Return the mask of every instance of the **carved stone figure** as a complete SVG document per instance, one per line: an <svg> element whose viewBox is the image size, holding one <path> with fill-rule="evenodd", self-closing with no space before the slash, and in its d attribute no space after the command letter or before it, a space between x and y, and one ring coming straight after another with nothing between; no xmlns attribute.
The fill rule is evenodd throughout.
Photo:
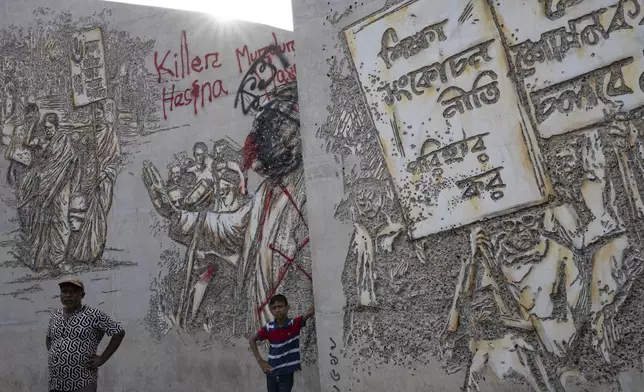
<svg viewBox="0 0 644 392"><path fill-rule="evenodd" d="M478 381L483 371L490 370L501 380L513 372L519 373L536 392L545 389L553 391L557 381L557 374L543 364L542 354L562 358L566 356L568 347L573 344L577 333L576 323L579 309L583 308L584 288L579 268L579 259L566 247L540 234L540 222L533 216L527 215L521 219L505 221L503 230L490 236L477 227L471 234L472 252L471 258L462 267L446 331L448 335L457 331L461 321L461 307L466 305L470 340L469 345L472 355L467 384L468 390L478 389ZM531 369L538 369L537 374Z"/></svg>
<svg viewBox="0 0 644 392"><path fill-rule="evenodd" d="M220 211L189 212L176 210L153 183L144 177L157 212L170 219L172 238L194 250L214 254L223 261L233 265L237 272L234 303L239 305L236 311L244 321L239 330L251 331L273 319L267 305L268 299L277 292L283 292L296 303L304 305L312 298L311 269L306 216L304 184L299 127L296 84L279 87L279 96L262 106L257 115L244 147L244 159L242 170L252 169L264 177L250 202L233 208L232 204ZM222 192L238 181L227 180L223 170L219 185ZM222 208L231 203L228 195L222 194ZM313 337L308 335L302 342L306 346Z"/></svg>
<svg viewBox="0 0 644 392"><path fill-rule="evenodd" d="M43 116L44 129L42 134L34 134L27 145L34 151L36 158L21 184L18 195L20 208L28 208L28 218L23 231L25 244L29 244L28 252L31 265L37 270L44 267L59 266L64 263L71 232L68 218L71 192L78 179L77 172L78 159L67 136L59 131L59 117L54 113L48 113Z"/></svg>
<svg viewBox="0 0 644 392"><path fill-rule="evenodd" d="M87 177L90 182L89 186L85 187L88 191L84 196L88 201L85 215L79 231L79 237L76 246L71 253L71 258L76 261L87 262L93 262L101 257L107 240L107 216L112 206L113 190L117 175L120 153L120 147L114 123L117 116L116 107L112 100L97 102L95 110L96 144L95 155L88 164L93 163L93 167L88 168L93 175Z"/></svg>

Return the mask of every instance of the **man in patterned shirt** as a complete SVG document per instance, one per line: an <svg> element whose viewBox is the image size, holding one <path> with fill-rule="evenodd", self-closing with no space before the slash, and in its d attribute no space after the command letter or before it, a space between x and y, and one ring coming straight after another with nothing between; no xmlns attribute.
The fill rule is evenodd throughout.
<svg viewBox="0 0 644 392"><path fill-rule="evenodd" d="M55 310L51 316L46 337L46 345L49 352L49 392L96 392L98 368L106 362L119 347L125 335L125 331L121 327L102 311L82 304L82 300L85 294L83 282L75 277L59 283L61 301L64 308ZM100 355L96 355L99 344L105 334L112 337L105 351Z"/></svg>

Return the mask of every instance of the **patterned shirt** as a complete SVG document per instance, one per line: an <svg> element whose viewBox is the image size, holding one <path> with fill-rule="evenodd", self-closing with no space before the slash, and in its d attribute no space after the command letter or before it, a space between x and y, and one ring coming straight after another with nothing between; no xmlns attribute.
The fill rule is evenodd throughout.
<svg viewBox="0 0 644 392"><path fill-rule="evenodd" d="M51 314L47 335L51 342L48 359L49 371L49 390L72 391L97 383L97 369L91 370L87 364L92 355L96 354L99 344L105 334L112 336L123 332L122 328L101 310L82 305L80 309L75 312L65 321L62 308L56 310Z"/></svg>
<svg viewBox="0 0 644 392"><path fill-rule="evenodd" d="M269 350L268 363L273 369L271 375L277 376L291 374L297 371L301 370L300 349L299 344L301 328L306 324L302 315L296 318L288 320L283 326L277 326L275 321L268 323L257 332L259 340L269 340Z"/></svg>

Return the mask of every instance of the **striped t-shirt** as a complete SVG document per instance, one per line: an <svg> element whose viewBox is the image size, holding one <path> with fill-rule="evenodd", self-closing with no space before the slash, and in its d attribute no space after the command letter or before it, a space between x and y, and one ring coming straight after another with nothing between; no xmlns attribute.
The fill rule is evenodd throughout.
<svg viewBox="0 0 644 392"><path fill-rule="evenodd" d="M268 364L273 368L272 375L286 375L301 370L301 364L299 342L301 328L306 324L302 315L296 318L288 320L283 326L277 326L275 321L268 323L257 332L259 340L268 340L270 345L269 349Z"/></svg>

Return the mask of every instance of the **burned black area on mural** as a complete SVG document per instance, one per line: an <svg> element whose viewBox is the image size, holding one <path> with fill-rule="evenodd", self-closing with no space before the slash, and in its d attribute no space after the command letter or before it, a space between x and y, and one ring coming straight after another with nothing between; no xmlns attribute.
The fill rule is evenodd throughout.
<svg viewBox="0 0 644 392"><path fill-rule="evenodd" d="M3 266L12 268L27 267L32 270L9 283L21 283L54 277L64 274L107 270L136 265L123 249L112 245L108 237L108 215L113 207L113 191L119 175L123 175L144 134L159 125L153 98L157 92L154 77L145 67L145 58L152 53L156 41L133 36L115 26L108 9L86 17L76 18L69 12L59 12L42 6L34 11L32 21L24 26L12 26L1 30L0 56L3 62L0 71L2 138L2 154L6 163L2 178L3 189L2 200L11 231L2 233L2 246L13 259L3 260Z"/></svg>

